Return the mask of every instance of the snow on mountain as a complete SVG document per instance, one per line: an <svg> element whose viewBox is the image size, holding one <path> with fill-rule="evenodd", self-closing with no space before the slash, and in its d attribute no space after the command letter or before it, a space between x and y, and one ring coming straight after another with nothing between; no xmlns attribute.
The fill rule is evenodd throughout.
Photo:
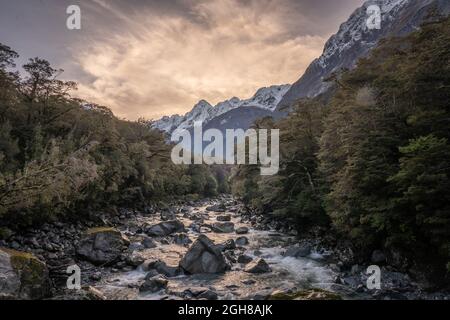
<svg viewBox="0 0 450 320"><path fill-rule="evenodd" d="M195 121L201 121L205 124L215 118L232 110L242 107L254 107L270 111L273 111L281 100L286 92L290 89L290 85L276 85L259 89L254 96L249 99L244 100L234 97L228 100L219 103L214 107L206 101L202 100L194 106L192 110L183 116L177 115L164 117L151 123L152 127L168 133L174 132L175 130L188 129L193 127Z"/></svg>
<svg viewBox="0 0 450 320"><path fill-rule="evenodd" d="M345 68L350 69L354 67L359 59L367 55L378 43L380 39L391 36L402 36L411 32L419 27L431 9L437 8L442 14L448 14L450 10L450 0L368 0L359 8L355 10L348 20L341 25L339 31L327 41L322 55L309 66L302 77L297 81L285 95L277 107L277 110L281 110L292 105L299 98L314 97L324 92L329 88L329 84L323 81L334 72ZM381 10L381 29L371 29L366 25L369 18L367 10L370 5L377 5Z"/></svg>

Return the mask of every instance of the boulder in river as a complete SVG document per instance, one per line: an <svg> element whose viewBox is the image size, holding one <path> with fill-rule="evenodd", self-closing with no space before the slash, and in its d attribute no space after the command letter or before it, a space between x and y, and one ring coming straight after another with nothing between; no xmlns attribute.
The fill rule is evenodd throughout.
<svg viewBox="0 0 450 320"><path fill-rule="evenodd" d="M246 264L250 263L253 259L253 258L247 255L243 254L244 255L240 255L237 260L238 263Z"/></svg>
<svg viewBox="0 0 450 320"><path fill-rule="evenodd" d="M249 263L246 267L244 271L250 273L267 273L272 271L270 267L264 259L260 258Z"/></svg>
<svg viewBox="0 0 450 320"><path fill-rule="evenodd" d="M230 233L234 232L234 223L230 222L216 222L211 225L212 232L213 231L217 233Z"/></svg>
<svg viewBox="0 0 450 320"><path fill-rule="evenodd" d="M180 267L191 274L200 274L205 273L212 274L225 272L229 267L226 263L221 251L209 238L204 235L200 235L180 262Z"/></svg>
<svg viewBox="0 0 450 320"><path fill-rule="evenodd" d="M216 220L222 222L227 222L231 221L231 215L220 215L216 217Z"/></svg>
<svg viewBox="0 0 450 320"><path fill-rule="evenodd" d="M240 246L244 246L248 244L249 242L248 238L244 236L242 237L240 237L236 239L236 242L235 240L236 245Z"/></svg>
<svg viewBox="0 0 450 320"><path fill-rule="evenodd" d="M157 261L153 266L153 267L158 273L170 278L173 277L179 276L179 275L183 274L183 272L180 267L178 267L168 266L165 262L161 261Z"/></svg>
<svg viewBox="0 0 450 320"><path fill-rule="evenodd" d="M168 280L164 277L159 275L146 279L145 282L140 286L139 291L142 292L147 292L154 293L166 288L167 288Z"/></svg>
<svg viewBox="0 0 450 320"><path fill-rule="evenodd" d="M186 233L179 233L174 235L174 243L178 245L183 245L192 243L192 241Z"/></svg>
<svg viewBox="0 0 450 320"><path fill-rule="evenodd" d="M216 205L210 206L206 208L206 211L213 212L225 212L226 210L226 206L223 204L220 204Z"/></svg>
<svg viewBox="0 0 450 320"><path fill-rule="evenodd" d="M145 258L144 257L141 253L137 251L133 251L127 258L127 263L132 266L135 267L137 267L145 262Z"/></svg>
<svg viewBox="0 0 450 320"><path fill-rule="evenodd" d="M219 244L217 247L222 251L232 250L236 249L236 245L234 240L232 239L228 239L230 240L227 240L223 243Z"/></svg>
<svg viewBox="0 0 450 320"><path fill-rule="evenodd" d="M148 226L145 229L145 233L150 236L159 237L167 236L171 234L184 231L184 225L178 220L172 220L170 221L165 221L154 225Z"/></svg>
<svg viewBox="0 0 450 320"><path fill-rule="evenodd" d="M304 257L308 256L311 252L311 246L306 244L307 245L293 246L289 247L286 251L284 255L284 256L289 257L296 257L294 258Z"/></svg>
<svg viewBox="0 0 450 320"><path fill-rule="evenodd" d="M97 228L89 229L84 237L80 242L77 249L77 254L82 258L94 264L99 265L111 263L118 259L123 251L125 250L130 243L128 239L119 231L117 229L104 227L106 228Z"/></svg>
<svg viewBox="0 0 450 320"><path fill-rule="evenodd" d="M42 299L48 297L51 293L51 283L49 277L49 273L46 264L30 253L21 252L4 248L0 248L0 299Z"/></svg>
<svg viewBox="0 0 450 320"><path fill-rule="evenodd" d="M153 239L148 237L145 237L142 241L142 245L147 249L149 249L156 248L157 246L157 245Z"/></svg>
<svg viewBox="0 0 450 320"><path fill-rule="evenodd" d="M235 233L241 235L243 234L247 234L249 232L249 228L245 227L240 227L238 228L237 228L235 232L237 232Z"/></svg>
<svg viewBox="0 0 450 320"><path fill-rule="evenodd" d="M176 215L175 212L171 211L164 211L160 213L161 220L166 221L172 220L176 219Z"/></svg>

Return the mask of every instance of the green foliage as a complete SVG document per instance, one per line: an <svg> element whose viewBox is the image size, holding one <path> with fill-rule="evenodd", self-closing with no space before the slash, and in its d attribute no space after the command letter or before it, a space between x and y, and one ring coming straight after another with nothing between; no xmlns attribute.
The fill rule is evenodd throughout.
<svg viewBox="0 0 450 320"><path fill-rule="evenodd" d="M370 56L360 60L356 68L333 76L335 88L330 99L323 105L320 97L313 100L302 101L288 118L272 125L281 129L281 167L278 177L260 178L258 171L249 167L237 169L233 174L232 192L243 198L248 206L267 212L274 212L295 222L301 232L317 225L326 226L329 221L332 229L344 238L348 238L363 251L382 247L399 249L409 257L432 261L444 271L450 258L450 77L450 17L440 21L427 23L422 29L406 37L383 40Z"/></svg>
<svg viewBox="0 0 450 320"><path fill-rule="evenodd" d="M51 219L57 219L63 215L78 215L116 205L133 206L138 207L167 198L185 197L193 193L198 196L211 196L228 191L227 171L201 166L196 167L176 166L170 160L170 147L161 132L150 129L145 121L128 122L116 118L108 108L72 98L69 93L77 87L74 82L57 80L57 76L63 71L54 69L46 60L35 58L23 66L26 75L22 78L12 71L17 54L8 47L0 44L0 225L10 225L16 227L38 223Z"/></svg>

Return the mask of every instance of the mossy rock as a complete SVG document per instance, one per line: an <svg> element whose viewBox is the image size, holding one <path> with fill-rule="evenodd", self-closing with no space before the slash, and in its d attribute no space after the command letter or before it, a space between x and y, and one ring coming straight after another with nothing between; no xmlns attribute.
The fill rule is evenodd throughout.
<svg viewBox="0 0 450 320"><path fill-rule="evenodd" d="M0 281L0 290L7 298L32 299L41 299L47 297L51 294L51 283L49 277L49 273L46 264L32 254L5 248L0 248L0 253L2 254L2 258L0 262L0 269L5 276ZM16 274L14 275L9 271L12 271Z"/></svg>
<svg viewBox="0 0 450 320"><path fill-rule="evenodd" d="M281 291L272 293L268 299L269 300L342 300L341 296L335 293L320 289L311 289L309 290L305 290L292 293L282 292Z"/></svg>
<svg viewBox="0 0 450 320"><path fill-rule="evenodd" d="M112 227L95 227L97 228L92 228L87 230L86 233L88 235L90 235L100 233L109 233L122 234L118 230Z"/></svg>
<svg viewBox="0 0 450 320"><path fill-rule="evenodd" d="M119 230L109 227L99 227L87 230L84 238L80 242L77 249L78 256L97 265L102 265L111 264L117 260L117 259L130 243L129 239L123 235Z"/></svg>

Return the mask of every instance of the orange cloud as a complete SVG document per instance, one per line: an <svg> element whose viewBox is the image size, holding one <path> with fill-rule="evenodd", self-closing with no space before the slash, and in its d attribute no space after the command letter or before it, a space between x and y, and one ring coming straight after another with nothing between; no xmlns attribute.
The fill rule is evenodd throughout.
<svg viewBox="0 0 450 320"><path fill-rule="evenodd" d="M293 30L286 30L286 19L293 19L292 15L282 1L268 2L264 5L243 4L238 0L217 0L205 2L192 2L191 11L196 20L180 16L158 16L146 10L127 17L109 7L108 12L116 14L123 24L123 30L106 39L77 47L77 61L81 69L95 80L91 83L81 83L78 95L109 106L118 116L133 119L140 117L155 118L176 113L186 113L199 99L206 99L212 104L236 96L247 99L260 87L274 84L291 83L297 79L313 59L320 55L326 38L318 36L290 36Z"/></svg>

